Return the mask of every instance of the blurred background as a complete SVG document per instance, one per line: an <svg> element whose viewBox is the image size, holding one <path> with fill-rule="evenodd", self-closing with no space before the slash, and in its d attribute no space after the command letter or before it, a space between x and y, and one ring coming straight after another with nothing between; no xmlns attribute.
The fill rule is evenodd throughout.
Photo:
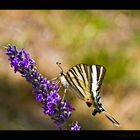
<svg viewBox="0 0 140 140"><path fill-rule="evenodd" d="M36 61L36 65L40 73L45 77L51 79L58 76L60 70L56 64L57 61L62 63L62 68L66 71L76 64L80 63L105 65L107 71L101 89L102 102L107 111L120 122L120 128L116 127L101 114L97 114L94 118L92 112L83 101L73 94L69 92L67 93L66 98L73 106L76 110L72 114L72 116L66 125L66 129L69 124L77 120L81 126L83 130L140 130L140 11L134 10L133 11L129 10L118 11L112 10L107 11L101 10L51 10L29 10L24 11L12 10L1 10L0 13L0 130L58 130L50 119L50 118L44 115L40 103L36 102L35 97L32 92L32 87L25 79L21 77L19 73L14 73L9 63L8 58L5 54L4 46L8 44L15 44L18 49L24 48L30 53L32 58ZM63 95L63 88L60 94Z"/></svg>

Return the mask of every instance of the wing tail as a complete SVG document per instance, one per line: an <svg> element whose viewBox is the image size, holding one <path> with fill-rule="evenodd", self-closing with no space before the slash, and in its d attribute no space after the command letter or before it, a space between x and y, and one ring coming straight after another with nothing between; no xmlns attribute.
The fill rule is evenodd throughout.
<svg viewBox="0 0 140 140"><path fill-rule="evenodd" d="M110 114L105 111L101 112L105 114L104 115L116 126L119 127L120 125Z"/></svg>

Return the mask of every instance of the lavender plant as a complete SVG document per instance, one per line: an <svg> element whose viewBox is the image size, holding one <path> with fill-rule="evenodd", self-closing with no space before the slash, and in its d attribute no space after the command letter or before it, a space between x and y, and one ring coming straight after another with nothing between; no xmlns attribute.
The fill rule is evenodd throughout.
<svg viewBox="0 0 140 140"><path fill-rule="evenodd" d="M35 66L35 62L32 58L31 60L29 53L24 50L25 49L17 50L15 45L8 45L6 48L6 54L7 54L9 58L8 59L10 62L12 68L13 66L15 74L17 72L21 73L22 77L23 77L32 85L33 91L36 97L36 100L41 103L42 107L44 110L44 114L50 116L53 121L59 129L63 128L61 127L71 116L73 110L74 112L74 108L66 100L62 100L61 96L58 93L59 86L56 85L55 81L50 82L47 78L45 78L40 74ZM77 121L73 123L72 122L71 129L69 130L73 130L77 131L80 130L81 127L79 126Z"/></svg>

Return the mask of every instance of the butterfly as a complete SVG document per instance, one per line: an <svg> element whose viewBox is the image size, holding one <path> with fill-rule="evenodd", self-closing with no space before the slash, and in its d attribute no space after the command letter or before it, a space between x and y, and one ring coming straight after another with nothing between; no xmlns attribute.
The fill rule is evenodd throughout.
<svg viewBox="0 0 140 140"><path fill-rule="evenodd" d="M74 66L65 73L60 65L62 63L57 62L56 64L58 65L61 70L60 74L58 77L58 79L64 88L67 90L67 89L72 92L76 94L80 99L84 100L88 107L94 108L93 109L92 115L94 116L98 113L102 113L115 125L119 127L119 124L117 120L116 120L107 112L106 111L101 102L100 91L99 91L101 86L106 72L106 68L104 66L100 65L94 65L78 64Z"/></svg>

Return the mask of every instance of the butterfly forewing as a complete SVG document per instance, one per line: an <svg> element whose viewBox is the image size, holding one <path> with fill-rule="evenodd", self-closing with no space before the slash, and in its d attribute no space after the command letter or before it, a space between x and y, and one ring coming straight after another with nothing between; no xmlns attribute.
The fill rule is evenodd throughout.
<svg viewBox="0 0 140 140"><path fill-rule="evenodd" d="M69 70L66 74L66 79L67 79L70 86L69 87L72 91L76 92L81 99L83 99L87 96L85 90L86 90L85 87L87 87L88 90L88 86L85 85L85 83L80 74L79 74L77 69L73 68Z"/></svg>

